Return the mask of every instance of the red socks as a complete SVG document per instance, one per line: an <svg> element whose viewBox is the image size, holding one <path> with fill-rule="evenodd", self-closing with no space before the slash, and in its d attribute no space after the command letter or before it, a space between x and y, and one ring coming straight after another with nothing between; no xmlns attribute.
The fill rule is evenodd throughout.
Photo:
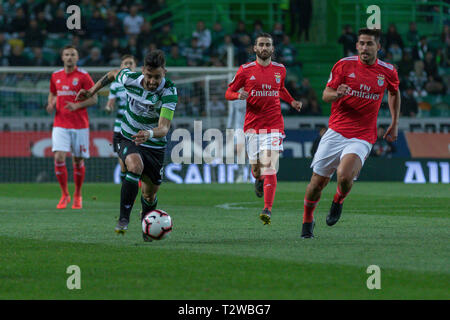
<svg viewBox="0 0 450 320"><path fill-rule="evenodd" d="M269 208L267 209L272 210L273 203L275 195L276 188L277 182L277 178L276 173L274 174L268 174L262 175L258 178L256 178L254 172L253 174L253 170L251 170L251 172L254 178L259 180L263 180L264 182L263 189L264 187L264 208Z"/></svg>
<svg viewBox="0 0 450 320"><path fill-rule="evenodd" d="M69 195L68 188L68 175L67 168L65 162L56 162L56 160L54 164L55 166L55 173L61 189L63 195Z"/></svg>
<svg viewBox="0 0 450 320"><path fill-rule="evenodd" d="M345 198L348 194L348 192L346 193L345 194L340 191L339 186L338 186L336 191L336 195L335 193L333 201L336 203L342 204Z"/></svg>
<svg viewBox="0 0 450 320"><path fill-rule="evenodd" d="M78 164L74 163L73 165L74 175L75 190L74 197L82 196L81 195L81 188L84 180L85 174L85 168L84 163Z"/></svg>
<svg viewBox="0 0 450 320"><path fill-rule="evenodd" d="M273 203L275 195L276 188L277 182L277 178L276 174L271 174L273 175L265 175L264 178L264 207L270 209L268 210L272 210Z"/></svg>
<svg viewBox="0 0 450 320"><path fill-rule="evenodd" d="M320 199L313 201L307 200L305 197L304 202L304 208L303 223L311 223L313 220L313 213Z"/></svg>

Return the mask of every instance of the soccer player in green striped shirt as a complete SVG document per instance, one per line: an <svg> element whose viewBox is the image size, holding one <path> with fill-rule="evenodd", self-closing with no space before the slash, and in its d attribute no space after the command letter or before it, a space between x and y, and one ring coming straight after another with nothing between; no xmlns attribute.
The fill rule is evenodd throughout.
<svg viewBox="0 0 450 320"><path fill-rule="evenodd" d="M122 120L121 129L122 138L119 144L119 156L127 171L126 176L122 183L120 206L120 217L115 230L118 234L124 234L127 230L132 208L139 189L138 184L140 178L142 182L142 194L141 201L142 207L141 216L156 208L157 202L156 194L162 181L164 154L167 142L166 136L169 130L177 102L177 89L171 81L165 78L166 71L164 53L160 50L154 50L146 55L141 73L133 72L128 68L110 71L104 76L89 90L80 90L77 95L77 100L84 100L96 94L102 87L106 86L115 80L126 88L127 96L127 106ZM144 241L151 241L144 234Z"/></svg>
<svg viewBox="0 0 450 320"><path fill-rule="evenodd" d="M110 85L110 89L107 103L105 107L105 110L110 113L115 109L115 105L118 106L115 120L114 125L113 144L113 148L114 152L118 154L118 148L120 141L122 137L121 132L121 127L122 119L124 115L126 109L127 103L127 95L125 87L117 81L115 81ZM135 71L137 64L136 58L132 55L127 54L123 56L122 55L120 69L129 68L133 72ZM120 176L122 180L126 177L126 169L122 161L118 160L121 167L121 171Z"/></svg>

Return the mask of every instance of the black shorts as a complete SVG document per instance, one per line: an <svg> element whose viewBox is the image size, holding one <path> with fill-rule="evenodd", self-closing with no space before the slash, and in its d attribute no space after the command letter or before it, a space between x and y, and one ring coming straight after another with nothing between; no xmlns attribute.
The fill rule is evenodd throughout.
<svg viewBox="0 0 450 320"><path fill-rule="evenodd" d="M113 137L113 151L116 153L118 153L118 148L120 141L123 137L120 132L114 132Z"/></svg>
<svg viewBox="0 0 450 320"><path fill-rule="evenodd" d="M154 185L160 185L162 182L162 178L163 166L164 160L165 148L161 149L157 149L138 146L132 141L125 138L121 136L118 149L119 149L118 156L125 164L125 160L128 155L133 153L137 153L141 156L144 166L143 174L147 175L150 179Z"/></svg>

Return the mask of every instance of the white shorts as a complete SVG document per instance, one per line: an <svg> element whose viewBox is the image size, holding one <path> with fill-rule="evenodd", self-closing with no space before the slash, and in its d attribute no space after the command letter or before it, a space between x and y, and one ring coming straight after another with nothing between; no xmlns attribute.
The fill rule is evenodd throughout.
<svg viewBox="0 0 450 320"><path fill-rule="evenodd" d="M360 139L354 138L347 139L335 131L329 128L322 137L310 167L313 168L313 172L321 176L327 177L331 178L344 155L352 153L359 156L363 165L371 150L372 146L369 142Z"/></svg>
<svg viewBox="0 0 450 320"><path fill-rule="evenodd" d="M89 128L81 129L69 129L58 127L53 127L52 134L52 152L59 151L67 152L71 152L73 156L78 157L85 158L85 159L89 158Z"/></svg>
<svg viewBox="0 0 450 320"><path fill-rule="evenodd" d="M245 135L247 148L247 152L249 160L254 161L258 159L258 155L264 150L270 150L283 151L283 140L286 136L280 132L274 133L261 134L251 133L246 133Z"/></svg>

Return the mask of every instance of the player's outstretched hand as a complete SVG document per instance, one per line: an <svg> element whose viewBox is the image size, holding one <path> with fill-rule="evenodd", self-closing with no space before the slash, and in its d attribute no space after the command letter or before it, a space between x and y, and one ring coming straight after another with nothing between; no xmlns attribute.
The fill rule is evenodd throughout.
<svg viewBox="0 0 450 320"><path fill-rule="evenodd" d="M342 84L338 86L337 91L337 98L341 98L343 96L348 93L348 92L351 88L347 85L346 84Z"/></svg>
<svg viewBox="0 0 450 320"><path fill-rule="evenodd" d="M384 139L389 142L394 142L397 140L398 134L398 127L395 125L393 125L391 124L386 131L383 137L383 139Z"/></svg>
<svg viewBox="0 0 450 320"><path fill-rule="evenodd" d="M92 95L90 91L83 89L81 89L78 93L75 99L75 101L82 101L87 99L91 97Z"/></svg>
<svg viewBox="0 0 450 320"><path fill-rule="evenodd" d="M238 99L245 100L247 99L249 95L248 92L244 91L243 91L239 92L239 94Z"/></svg>
<svg viewBox="0 0 450 320"><path fill-rule="evenodd" d="M47 104L46 109L46 111L50 114L52 114L54 112L54 108L55 109L53 104Z"/></svg>
<svg viewBox="0 0 450 320"><path fill-rule="evenodd" d="M140 130L137 134L132 136L136 145L139 145L143 143L149 139L150 135L150 133L146 130Z"/></svg>
<svg viewBox="0 0 450 320"><path fill-rule="evenodd" d="M78 109L78 104L72 102L68 102L65 106L64 108L70 110L70 111L74 111Z"/></svg>
<svg viewBox="0 0 450 320"><path fill-rule="evenodd" d="M112 107L110 105L106 105L105 108L105 110L109 115L112 111Z"/></svg>
<svg viewBox="0 0 450 320"><path fill-rule="evenodd" d="M300 111L302 107L302 102L294 100L293 102L292 100L291 106L298 111Z"/></svg>

